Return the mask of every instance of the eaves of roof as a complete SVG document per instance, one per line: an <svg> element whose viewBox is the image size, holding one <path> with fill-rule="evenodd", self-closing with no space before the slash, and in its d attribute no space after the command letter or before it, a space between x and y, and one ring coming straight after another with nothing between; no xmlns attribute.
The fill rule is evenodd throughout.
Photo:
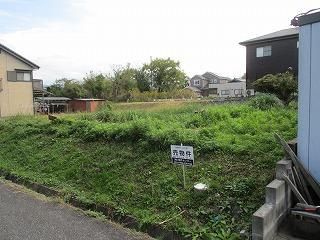
<svg viewBox="0 0 320 240"><path fill-rule="evenodd" d="M264 35L251 39L241 42L238 44L245 46L254 44L259 43L271 42L274 41L287 39L298 38L299 36L299 32L298 28L288 28L290 29L285 29L271 33Z"/></svg>
<svg viewBox="0 0 320 240"><path fill-rule="evenodd" d="M0 50L2 50L8 53L16 58L20 60L34 69L39 69L40 67L34 63L27 59L22 56L14 51L5 46L1 44L0 45Z"/></svg>

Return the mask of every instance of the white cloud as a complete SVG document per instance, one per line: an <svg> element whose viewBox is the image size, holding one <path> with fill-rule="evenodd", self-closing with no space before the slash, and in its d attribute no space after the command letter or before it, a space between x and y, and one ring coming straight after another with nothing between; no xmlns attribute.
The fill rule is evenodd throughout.
<svg viewBox="0 0 320 240"><path fill-rule="evenodd" d="M0 42L15 50L36 63L42 67L34 76L42 78L48 83L57 78L65 77L81 79L89 70L108 72L112 64L125 64L129 62L136 66L149 60L150 56L155 57L170 57L180 61L183 69L190 75L202 73L208 70L231 77L242 75L245 71L245 48L238 45L238 42L267 33L288 27L291 19L298 12L309 10L316 5L317 1L301 2L297 0L291 1L278 1L272 0L262 5L259 1L220 1L202 0L196 1L164 0L160 1L138 0L134 1L126 0L99 1L95 0L78 0L73 2L73 11L79 18L77 22L52 22L43 27L28 29L0 35Z"/></svg>
<svg viewBox="0 0 320 240"><path fill-rule="evenodd" d="M10 14L6 11L0 9L0 16L9 17L12 15Z"/></svg>

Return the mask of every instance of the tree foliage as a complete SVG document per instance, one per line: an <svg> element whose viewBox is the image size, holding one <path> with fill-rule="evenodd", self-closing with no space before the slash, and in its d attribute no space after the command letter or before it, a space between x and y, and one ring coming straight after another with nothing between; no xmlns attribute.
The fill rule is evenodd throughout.
<svg viewBox="0 0 320 240"><path fill-rule="evenodd" d="M274 75L272 74L268 74L254 82L253 85L256 91L267 93L275 94L280 100L282 100L285 105L287 105L294 99L298 89L298 84L297 80L291 72L286 72L284 73L279 73Z"/></svg>
<svg viewBox="0 0 320 240"><path fill-rule="evenodd" d="M118 101L125 101L131 99L133 91L146 92L146 91L171 92L185 87L187 82L187 75L180 69L180 65L178 61L171 60L170 58L166 59L157 58L146 63L140 68L132 68L129 63L125 66L113 66L111 73L107 74L97 73L91 72L85 76L81 82L76 80L63 78L55 81L56 82L46 89L51 92L56 96L63 96L71 98L78 98L82 97L99 98Z"/></svg>
<svg viewBox="0 0 320 240"><path fill-rule="evenodd" d="M113 74L111 77L113 85L112 92L114 101L115 100L127 100L130 96L129 91L130 91L136 87L137 83L136 84L135 73L135 69L131 68L129 64L125 67L121 66L117 66L113 67Z"/></svg>
<svg viewBox="0 0 320 240"><path fill-rule="evenodd" d="M187 82L187 77L185 73L180 69L180 62L169 59L171 58L165 59L157 58L153 60L148 64L145 64L142 68L146 75L150 80L150 87L158 90L158 92L170 91L176 88L182 88L186 86Z"/></svg>
<svg viewBox="0 0 320 240"><path fill-rule="evenodd" d="M55 81L55 83L47 88L47 90L56 96L62 96L70 98L75 98L84 97L85 95L85 91L82 84L78 81L73 79L62 78Z"/></svg>
<svg viewBox="0 0 320 240"><path fill-rule="evenodd" d="M112 87L112 83L107 77L100 73L101 74L96 74L92 72L89 72L84 79L83 86L86 92L86 97L107 99L111 97Z"/></svg>

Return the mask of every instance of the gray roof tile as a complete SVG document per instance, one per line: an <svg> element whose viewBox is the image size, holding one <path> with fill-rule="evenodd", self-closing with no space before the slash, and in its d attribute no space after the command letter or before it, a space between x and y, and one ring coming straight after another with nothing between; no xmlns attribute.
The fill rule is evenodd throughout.
<svg viewBox="0 0 320 240"><path fill-rule="evenodd" d="M299 28L288 28L290 29L285 29L271 33L264 35L251 39L238 43L241 45L247 45L259 42L262 42L270 40L270 39L281 38L298 35L299 33Z"/></svg>

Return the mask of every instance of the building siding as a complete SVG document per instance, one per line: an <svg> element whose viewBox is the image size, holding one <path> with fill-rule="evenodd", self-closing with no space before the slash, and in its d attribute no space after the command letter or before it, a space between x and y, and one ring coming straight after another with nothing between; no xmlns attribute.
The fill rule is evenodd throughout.
<svg viewBox="0 0 320 240"><path fill-rule="evenodd" d="M29 115L34 113L33 102L33 97L32 82L7 82L7 71L13 71L17 69L32 71L33 69L28 65L17 59L6 52L1 50L0 57L0 79L2 79L2 91L0 91L0 117L16 115Z"/></svg>
<svg viewBox="0 0 320 240"><path fill-rule="evenodd" d="M281 73L287 71L290 66L297 77L298 71L298 49L297 44L298 40L298 36L294 37L286 39L269 41L269 42L251 44L246 46L246 68L247 88L252 88L252 83L256 80L262 77L267 74L272 74ZM264 46L272 46L272 55L264 57L256 58L256 48Z"/></svg>
<svg viewBox="0 0 320 240"><path fill-rule="evenodd" d="M298 102L299 106L298 111L298 156L302 163L319 182L320 180L320 163L319 159L320 151L319 145L320 133L319 123L320 119L320 105L318 104L319 100L320 83L319 79L320 75L319 61L320 63L320 47L319 43L320 33L320 22L306 25L300 27L300 43L301 41L299 52L299 97Z"/></svg>

